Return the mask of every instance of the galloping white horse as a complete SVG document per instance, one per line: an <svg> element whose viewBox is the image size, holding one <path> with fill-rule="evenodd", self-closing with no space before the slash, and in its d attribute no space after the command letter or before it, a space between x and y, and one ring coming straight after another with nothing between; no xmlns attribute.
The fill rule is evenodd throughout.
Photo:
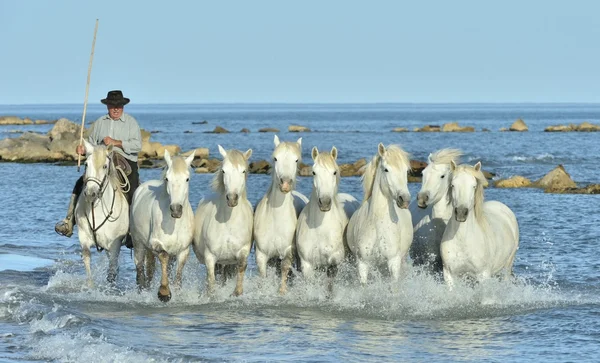
<svg viewBox="0 0 600 363"><path fill-rule="evenodd" d="M502 273L505 280L511 276L513 263L519 242L519 229L515 215L506 205L497 201L488 201L484 203L484 184L486 180L481 170L480 161L474 167L467 165L461 165L457 167L455 163L451 162L452 175L451 192L453 211L453 217L450 219L443 235L440 249L442 258L444 279L449 286L453 286L454 279L464 277L470 277L480 281Z"/></svg>
<svg viewBox="0 0 600 363"><path fill-rule="evenodd" d="M320 152L314 146L312 150L313 168L313 189L308 203L302 211L298 219L296 235L298 253L303 274L309 278L313 276L315 268L326 268L327 274L330 278L328 290L332 290L332 279L337 272L337 266L342 263L345 257L346 242L345 237L345 229L349 219L359 206L358 201L350 195L342 193L338 194L338 188L340 180L339 168L336 162L338 153L334 146L330 152Z"/></svg>
<svg viewBox="0 0 600 363"><path fill-rule="evenodd" d="M295 233L297 221L297 217L308 201L306 197L295 190L297 169L301 156L301 137L295 142L281 142L276 134L274 140L275 148L273 156L272 182L267 192L257 206L254 215L254 233L256 260L260 276L266 278L266 270L268 261L276 258L281 260L281 281L279 293L284 294L287 289L287 277L292 265L292 260L295 253Z"/></svg>
<svg viewBox="0 0 600 363"><path fill-rule="evenodd" d="M75 214L82 254L87 276L88 286L93 287L90 264L91 260L90 248L94 246L98 251L106 250L109 260L108 274L107 279L110 283L114 282L118 273L118 260L122 241L126 236L129 225L128 204L122 190L115 166L112 159L113 146L95 146L85 140L84 142L87 158L84 179L84 187L76 205Z"/></svg>
<svg viewBox="0 0 600 363"><path fill-rule="evenodd" d="M411 203L410 208L414 230L413 242L410 251L410 255L416 265L428 264L434 272L442 272L442 262L440 254L440 243L447 224L452 215L451 197L449 192L452 175L451 170L451 162L458 164L462 151L455 149L442 149L428 156L428 164L422 173L422 185L415 202Z"/></svg>
<svg viewBox="0 0 600 363"><path fill-rule="evenodd" d="M378 146L378 153L367 166L362 178L364 193L363 205L352 215L348 224L347 237L349 249L357 258L359 278L362 284L366 284L370 266L386 265L391 275L393 280L398 280L402 263L405 259L412 242L413 232L410 213L408 207L411 198L408 188L407 174L410 167L410 161L408 153L396 145L385 147L381 142Z"/></svg>
<svg viewBox="0 0 600 363"><path fill-rule="evenodd" d="M200 262L206 265L208 292L213 293L215 282L215 265L237 265L237 283L233 295L238 296L243 293L243 280L252 243L253 217L252 207L246 196L246 182L248 170L248 160L252 154L252 148L243 153L237 150L226 151L220 144L218 148L223 158L223 162L213 178L212 188L215 193L200 201L196 211L193 239L193 249Z"/></svg>
<svg viewBox="0 0 600 363"><path fill-rule="evenodd" d="M151 180L140 185L134 194L131 211L131 232L134 248L134 260L136 267L136 282L140 288L146 288L154 276L155 262L155 255L160 260L162 274L158 297L161 301L166 302L170 300L171 296L168 279L168 265L170 256L176 256L178 265L176 271L175 286L181 286L182 271L188 257L193 232L194 214L188 198L189 190L190 165L194 158L194 152L186 158L178 156L171 157L169 152L165 150L166 167L163 172L161 180ZM146 266L146 277L144 273L144 262Z"/></svg>

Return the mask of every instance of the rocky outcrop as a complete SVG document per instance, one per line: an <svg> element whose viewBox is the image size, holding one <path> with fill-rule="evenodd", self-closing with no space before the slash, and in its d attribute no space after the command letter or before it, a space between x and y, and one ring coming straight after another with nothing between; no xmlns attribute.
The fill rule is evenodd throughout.
<svg viewBox="0 0 600 363"><path fill-rule="evenodd" d="M243 128L239 131L242 133L250 133L250 130L247 128Z"/></svg>
<svg viewBox="0 0 600 363"><path fill-rule="evenodd" d="M298 125L291 125L288 127L288 131L291 132L309 132L312 130L307 127Z"/></svg>
<svg viewBox="0 0 600 363"><path fill-rule="evenodd" d="M392 132L407 132L410 131L406 128L402 127L397 127L393 129L392 128Z"/></svg>
<svg viewBox="0 0 600 363"><path fill-rule="evenodd" d="M280 131L279 129L275 128L262 128L258 130L258 132L265 133L270 132L279 133Z"/></svg>
<svg viewBox="0 0 600 363"><path fill-rule="evenodd" d="M539 180L534 183L533 182L533 186L540 188L552 190L556 190L572 188L577 188L577 186L570 176L566 171L562 165L559 165Z"/></svg>
<svg viewBox="0 0 600 363"><path fill-rule="evenodd" d="M228 133L230 132L226 129L220 126L216 126L214 130L210 131L206 131L205 133L210 133L219 134Z"/></svg>
<svg viewBox="0 0 600 363"><path fill-rule="evenodd" d="M465 126L463 127L459 126L458 122L450 122L452 123L447 123L443 125L442 130L444 132L474 132L475 128L471 126Z"/></svg>
<svg viewBox="0 0 600 363"><path fill-rule="evenodd" d="M513 131L520 132L528 131L528 127L523 120L519 118L510 126L509 131Z"/></svg>
<svg viewBox="0 0 600 363"><path fill-rule="evenodd" d="M524 177L520 176L517 175L510 178L504 179L499 180L494 183L495 187L502 188L519 188L528 187L532 186L532 181Z"/></svg>
<svg viewBox="0 0 600 363"><path fill-rule="evenodd" d="M600 184L592 184L585 187L577 188L552 189L552 188L545 189L546 194L547 193L566 194L600 194Z"/></svg>
<svg viewBox="0 0 600 363"><path fill-rule="evenodd" d="M0 116L0 125L31 125L50 124L54 123L57 121L37 120L32 120L28 118L21 119L21 118L14 116Z"/></svg>
<svg viewBox="0 0 600 363"><path fill-rule="evenodd" d="M420 128L414 128L414 130L412 131L419 132L440 132L441 130L440 126L438 125L425 125L424 127Z"/></svg>
<svg viewBox="0 0 600 363"><path fill-rule="evenodd" d="M547 127L543 130L546 132L574 132L572 131L581 132L596 132L600 131L600 126L588 122L584 122L578 125L574 124L564 125L556 125Z"/></svg>

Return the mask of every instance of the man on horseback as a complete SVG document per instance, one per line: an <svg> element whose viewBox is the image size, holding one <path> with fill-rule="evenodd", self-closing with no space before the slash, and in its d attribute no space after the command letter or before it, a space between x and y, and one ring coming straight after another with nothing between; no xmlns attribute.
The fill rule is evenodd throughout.
<svg viewBox="0 0 600 363"><path fill-rule="evenodd" d="M128 204L131 205L133 195L139 184L139 177L137 159L142 146L142 141L140 128L135 118L128 114L124 113L124 106L130 102L130 98L125 98L120 90L109 91L106 98L100 101L107 106L108 114L100 117L93 123L87 140L94 145L113 145L115 152L114 157L115 165L124 171L129 187L126 197ZM84 182L82 175L77 181L73 189L66 217L55 225L56 232L67 237L72 237L75 220L74 211L79 196L83 189ZM80 155L85 155L85 149L83 145L77 145L76 152ZM128 234L126 244L127 248L132 248L131 238Z"/></svg>

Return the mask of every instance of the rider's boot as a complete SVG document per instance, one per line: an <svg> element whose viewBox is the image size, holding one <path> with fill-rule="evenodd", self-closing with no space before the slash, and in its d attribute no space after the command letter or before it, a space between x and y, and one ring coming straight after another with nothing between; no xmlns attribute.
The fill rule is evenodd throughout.
<svg viewBox="0 0 600 363"><path fill-rule="evenodd" d="M78 195L72 193L66 217L55 225L55 230L58 234L63 235L67 237L71 237L73 233L73 227L75 223L75 218L74 213Z"/></svg>

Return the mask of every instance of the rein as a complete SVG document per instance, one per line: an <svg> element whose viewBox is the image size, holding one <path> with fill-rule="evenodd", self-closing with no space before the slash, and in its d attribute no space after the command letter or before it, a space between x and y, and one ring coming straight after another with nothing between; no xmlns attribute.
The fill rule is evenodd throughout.
<svg viewBox="0 0 600 363"><path fill-rule="evenodd" d="M88 177L84 178L84 183L92 182L97 184L100 189L98 198L91 203L92 222L91 223L87 213L85 215L86 219L91 230L94 241L95 246L98 252L104 251L104 248L100 247L97 242L96 232L109 220L113 213L114 205L116 197L116 187L113 188L113 195L109 212L108 212L103 220L97 227L95 221L95 212L94 203L98 200L102 201L102 197L108 185L108 177L110 173L110 167L111 159L112 158L108 157L109 163L109 170L101 181L95 178L90 178Z"/></svg>

